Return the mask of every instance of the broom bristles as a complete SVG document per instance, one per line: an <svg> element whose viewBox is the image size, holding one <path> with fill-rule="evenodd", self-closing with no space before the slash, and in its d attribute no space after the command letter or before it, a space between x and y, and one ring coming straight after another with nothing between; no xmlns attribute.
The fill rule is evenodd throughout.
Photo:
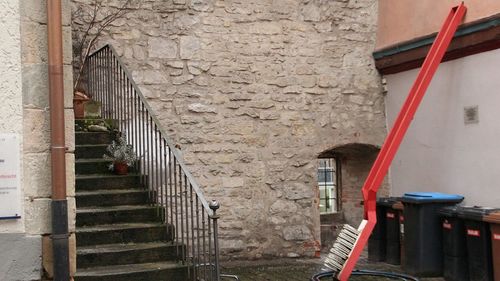
<svg viewBox="0 0 500 281"><path fill-rule="evenodd" d="M362 222L359 228L357 229L347 224L344 225L328 255L327 256L324 263L325 267L340 273L347 261L359 237L365 223Z"/></svg>

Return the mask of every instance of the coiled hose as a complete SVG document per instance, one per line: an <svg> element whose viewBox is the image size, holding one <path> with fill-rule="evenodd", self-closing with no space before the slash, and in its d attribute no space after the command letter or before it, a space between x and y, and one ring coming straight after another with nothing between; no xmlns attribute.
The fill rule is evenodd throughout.
<svg viewBox="0 0 500 281"><path fill-rule="evenodd" d="M405 281L411 280L412 281L419 281L419 279L415 277L404 274L388 272L377 271L367 270L356 270L352 272L353 277L354 276L371 276L384 277L392 279L400 280ZM311 281L321 281L321 278L332 277L333 277L336 272L334 271L325 271L327 272L323 272L315 274L311 279Z"/></svg>

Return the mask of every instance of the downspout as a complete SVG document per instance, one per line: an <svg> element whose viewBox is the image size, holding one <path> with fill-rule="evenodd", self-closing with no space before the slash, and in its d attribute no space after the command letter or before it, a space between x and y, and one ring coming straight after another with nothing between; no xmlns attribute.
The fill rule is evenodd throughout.
<svg viewBox="0 0 500 281"><path fill-rule="evenodd" d="M65 140L63 65L62 22L62 11L61 0L47 0L48 55L49 75L50 114L51 148L51 168L52 190L52 200L51 204L52 212L52 232L53 262L54 281L69 281L70 277L68 231L68 211L66 195L66 178L65 155L66 151Z"/></svg>

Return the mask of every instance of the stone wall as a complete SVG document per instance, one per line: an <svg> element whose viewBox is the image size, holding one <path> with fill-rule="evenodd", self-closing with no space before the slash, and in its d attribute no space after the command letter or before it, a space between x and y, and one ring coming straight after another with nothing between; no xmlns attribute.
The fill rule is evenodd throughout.
<svg viewBox="0 0 500 281"><path fill-rule="evenodd" d="M326 1L322 0L169 0L163 1L143 0L139 8L134 7L126 17L115 22L99 43L111 43L121 55L170 136L181 148L186 161L209 199L216 198L221 201L221 246L226 258L256 258L276 256L312 256L318 248L320 236L316 169L318 153L344 144L357 143L380 145L385 134L385 128L382 87L370 53L374 50L377 8L377 0ZM80 32L82 22L73 21L73 32ZM72 0L76 7L89 1ZM113 9L119 2L109 0L109 8Z"/></svg>
<svg viewBox="0 0 500 281"><path fill-rule="evenodd" d="M342 202L343 216L346 222L352 225L357 225L363 218L363 204L362 206L363 197L360 191L376 158L378 151L373 152L361 155L343 157L342 162ZM382 197L389 196L390 192L388 181L386 179L381 185L378 192L378 196Z"/></svg>
<svg viewBox="0 0 500 281"><path fill-rule="evenodd" d="M0 66L2 94L0 126L2 132L18 133L21 140L22 205L24 213L19 220L0 221L0 232L5 234L0 235L0 244L5 245L0 252L0 268L4 269L0 275L0 280L40 280L43 273L42 262L46 263L50 248L51 218L50 199L51 195L49 105L47 46L46 1L34 0L1 0L0 5L0 58L3 64ZM64 35L65 91L67 160L67 184L70 215L69 219L70 231L74 232L75 211L74 190L74 132L72 104L72 75L71 66L72 62L70 16L69 1L63 0L64 7L63 12ZM51 265L47 264L46 270L51 271ZM74 258L74 244L71 257ZM70 240L74 241L74 234Z"/></svg>

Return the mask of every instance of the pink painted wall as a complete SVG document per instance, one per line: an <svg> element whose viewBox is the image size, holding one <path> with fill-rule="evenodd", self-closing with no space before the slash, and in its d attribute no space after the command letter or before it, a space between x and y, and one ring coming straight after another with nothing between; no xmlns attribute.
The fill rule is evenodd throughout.
<svg viewBox="0 0 500 281"><path fill-rule="evenodd" d="M457 5L462 1L456 0L379 0L379 6L378 25L376 49L380 49L405 41L430 34L439 30L451 7ZM465 18L465 22L470 22L500 13L500 0L464 0L468 9Z"/></svg>

